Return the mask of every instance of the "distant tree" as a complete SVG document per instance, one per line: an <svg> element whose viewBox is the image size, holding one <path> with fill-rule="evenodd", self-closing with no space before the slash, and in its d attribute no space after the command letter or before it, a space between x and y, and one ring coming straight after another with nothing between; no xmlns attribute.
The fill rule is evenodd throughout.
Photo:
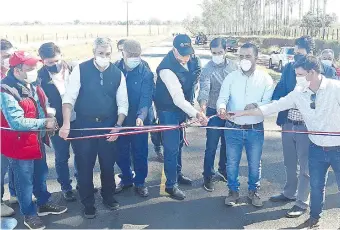
<svg viewBox="0 0 340 230"><path fill-rule="evenodd" d="M188 17L185 19L184 19L182 23L183 27L193 35L197 35L202 29L202 22L200 18L199 17L195 17L192 19Z"/></svg>
<svg viewBox="0 0 340 230"><path fill-rule="evenodd" d="M74 24L76 25L80 24L80 20L76 19L78 20L74 20Z"/></svg>

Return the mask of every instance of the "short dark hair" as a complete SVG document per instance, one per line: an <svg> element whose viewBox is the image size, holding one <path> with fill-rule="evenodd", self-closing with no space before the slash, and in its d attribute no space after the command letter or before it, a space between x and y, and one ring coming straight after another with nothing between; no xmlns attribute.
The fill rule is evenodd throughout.
<svg viewBox="0 0 340 230"><path fill-rule="evenodd" d="M302 68L307 71L313 70L317 72L317 73L321 73L321 66L320 62L318 58L310 54L305 57L303 57L296 62L295 61L294 68L296 69L301 67Z"/></svg>
<svg viewBox="0 0 340 230"><path fill-rule="evenodd" d="M218 38L214 38L210 43L210 50L211 48L215 48L222 47L225 51L226 49L227 43L226 39L221 37L216 37Z"/></svg>
<svg viewBox="0 0 340 230"><path fill-rule="evenodd" d="M41 45L38 51L39 52L39 56L43 59L49 58L53 58L57 55L61 53L60 48L60 47L56 45L56 44L52 42L48 42Z"/></svg>
<svg viewBox="0 0 340 230"><path fill-rule="evenodd" d="M306 53L310 53L314 52L315 48L315 43L314 39L310 36L308 35L306 35L296 39L295 41L295 45L299 48L305 49L308 52Z"/></svg>
<svg viewBox="0 0 340 230"><path fill-rule="evenodd" d="M121 45L125 44L123 43L128 39L122 39L118 41L117 44L117 48Z"/></svg>
<svg viewBox="0 0 340 230"><path fill-rule="evenodd" d="M247 48L252 48L256 58L257 57L258 57L259 50L257 46L255 45L256 44L250 43L249 42L244 44L240 47L242 48L249 49Z"/></svg>
<svg viewBox="0 0 340 230"><path fill-rule="evenodd" d="M13 47L12 43L5 39L1 39L1 43L0 41L1 45L0 44L1 48L1 51L8 50L12 48L13 48Z"/></svg>

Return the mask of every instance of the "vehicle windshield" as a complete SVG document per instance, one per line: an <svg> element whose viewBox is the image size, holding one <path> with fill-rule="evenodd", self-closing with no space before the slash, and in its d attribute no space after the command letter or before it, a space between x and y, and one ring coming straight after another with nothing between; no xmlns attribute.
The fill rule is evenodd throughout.
<svg viewBox="0 0 340 230"><path fill-rule="evenodd" d="M286 50L286 54L290 55L294 55L294 48L287 48Z"/></svg>

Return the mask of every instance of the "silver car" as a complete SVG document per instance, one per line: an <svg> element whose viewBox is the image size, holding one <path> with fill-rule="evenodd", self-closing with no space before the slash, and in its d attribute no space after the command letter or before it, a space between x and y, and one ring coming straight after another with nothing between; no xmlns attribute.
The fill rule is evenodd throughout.
<svg viewBox="0 0 340 230"><path fill-rule="evenodd" d="M282 47L278 50L271 53L269 60L269 68L271 69L275 67L281 72L282 72L283 67L290 62L293 62L294 60L294 47Z"/></svg>

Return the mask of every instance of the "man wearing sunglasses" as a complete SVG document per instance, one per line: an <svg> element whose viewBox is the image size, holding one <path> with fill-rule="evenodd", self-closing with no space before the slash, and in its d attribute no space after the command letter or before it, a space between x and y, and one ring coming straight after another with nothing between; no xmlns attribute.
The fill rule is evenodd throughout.
<svg viewBox="0 0 340 230"><path fill-rule="evenodd" d="M264 115L265 116L294 108L298 109L302 115L308 131L325 132L340 132L340 82L332 79L327 78L321 74L321 65L316 57L311 55L302 58L294 64L297 79L301 79L302 84L300 84L291 92L287 96L283 97L279 100L252 110L240 111L234 112L232 117ZM317 135L309 134L308 136L311 142L309 146L309 155L308 159L311 191L311 197L310 218L299 227L317 227L324 203L325 187L329 168L332 167L334 171L339 189L340 191L340 136L330 135Z"/></svg>
<svg viewBox="0 0 340 230"><path fill-rule="evenodd" d="M286 214L287 217L294 218L301 216L306 212L309 205L309 184L308 157L310 140L306 134L298 134L286 132L288 133L282 133L282 141L284 162L286 174L286 183L283 190L280 194L271 197L269 201L276 202L288 202L295 201L293 206ZM281 78L274 91L272 100L278 100L293 91L296 85L302 86L307 82L302 78L297 78L294 66L294 63L303 58L308 54L312 54L315 46L313 38L309 36L303 36L295 40L294 57L295 62L289 63L284 67ZM280 112L277 119L277 125L281 126L282 130L289 131L306 131L305 123L302 115L295 107L286 111ZM321 63L320 73L329 78L335 78L335 72L331 67ZM298 164L300 169L298 175Z"/></svg>

